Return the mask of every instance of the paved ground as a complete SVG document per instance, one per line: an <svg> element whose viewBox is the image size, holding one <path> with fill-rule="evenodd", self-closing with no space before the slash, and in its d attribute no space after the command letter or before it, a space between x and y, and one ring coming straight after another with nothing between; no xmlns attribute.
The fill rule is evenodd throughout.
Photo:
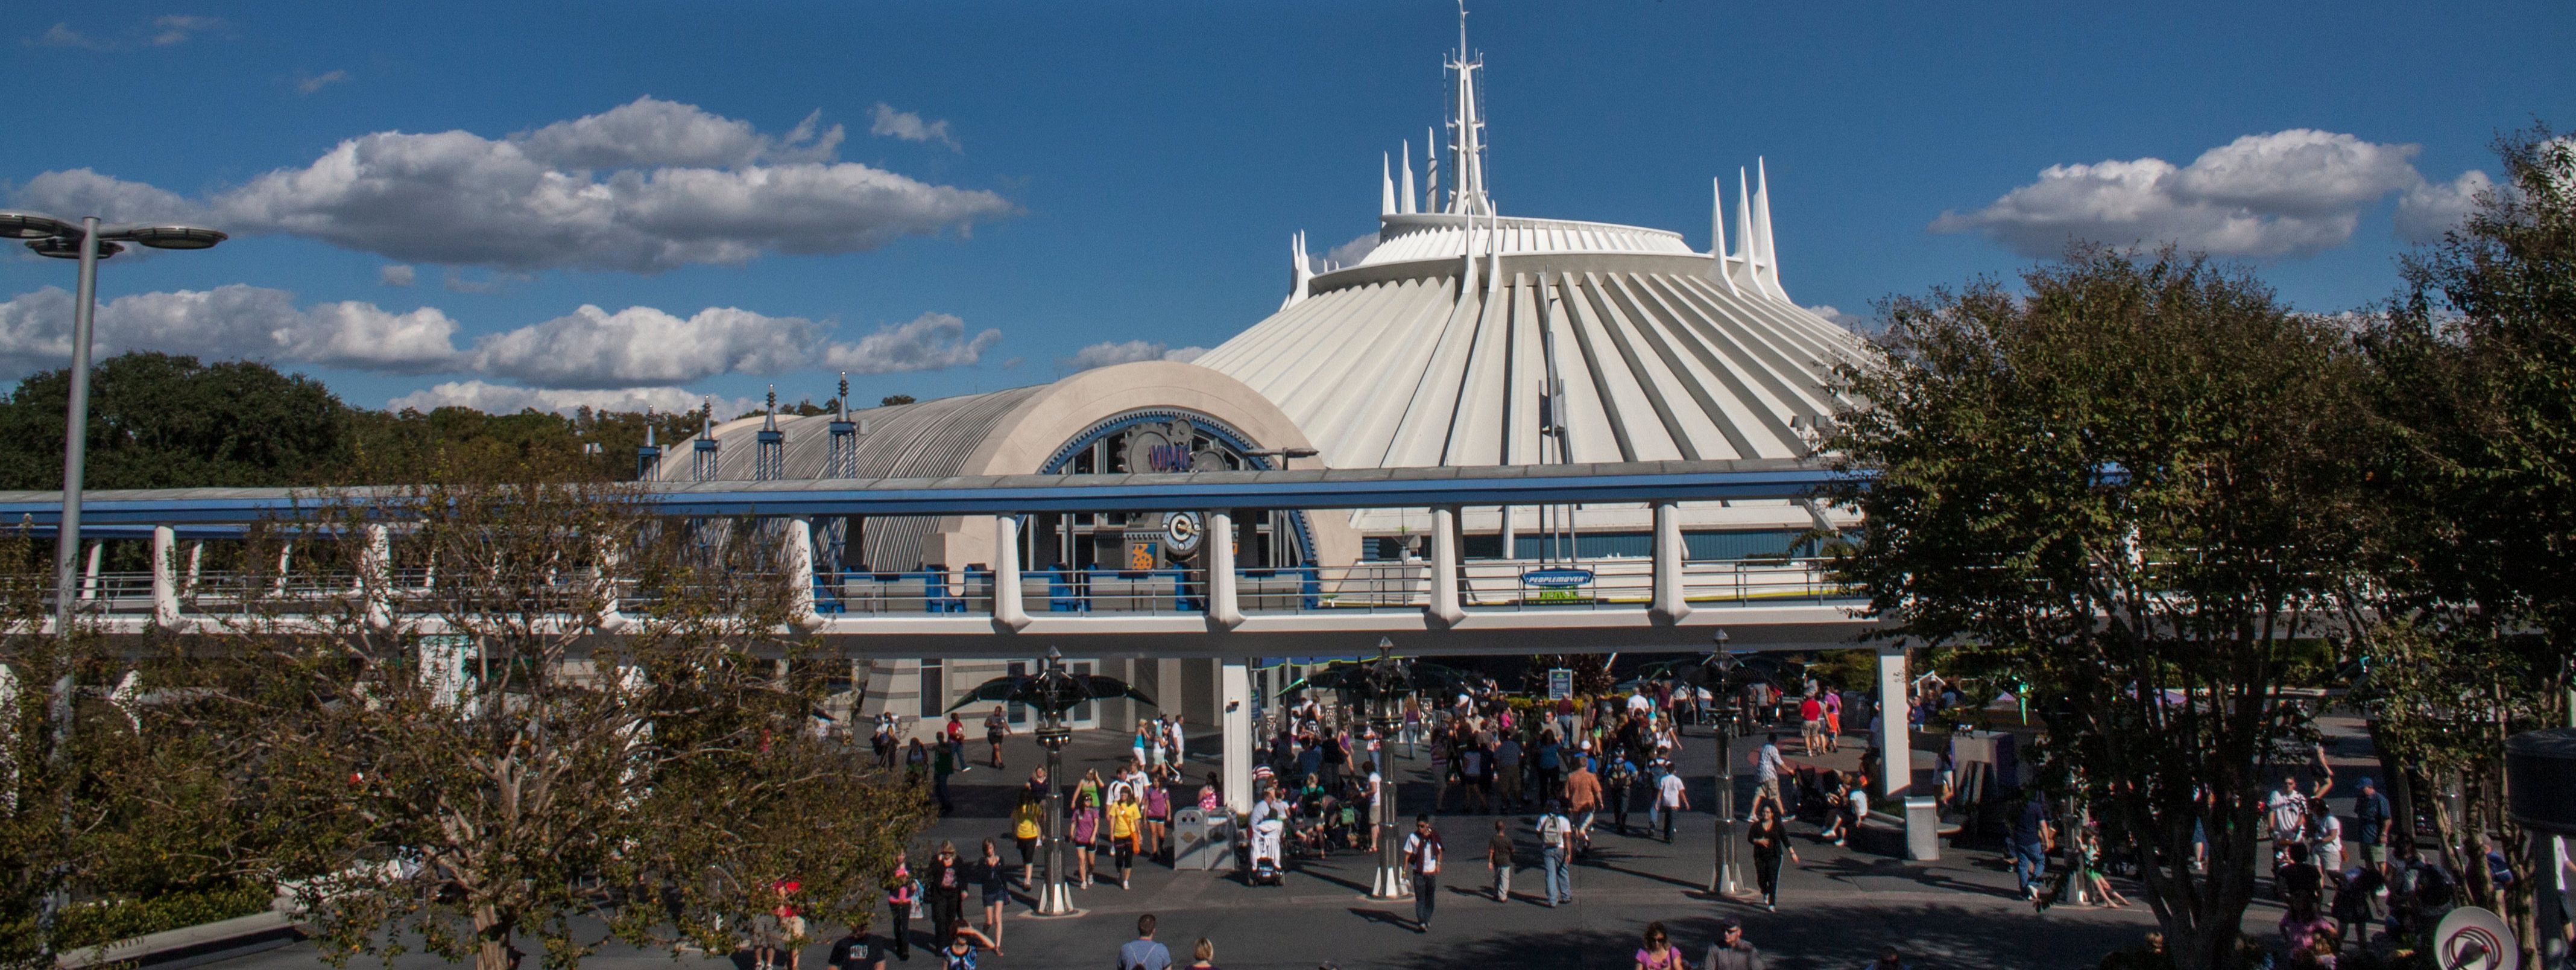
<svg viewBox="0 0 2576 970"><path fill-rule="evenodd" d="M2060 907L2041 913L2015 895L2012 877L1992 851L1952 849L1938 862L1918 864L1813 842L1812 826L1792 825L1804 861L1784 873L1780 913L1706 894L1717 834L1707 806L1713 788L1714 742L1694 728L1680 762L1686 775L1698 777L1676 843L1604 833L1590 858L1575 866L1576 903L1552 910L1537 903L1539 872L1521 869L1512 903L1494 902L1480 854L1496 816L1441 815L1437 822L1452 855L1430 934L1411 930L1412 904L1366 900L1375 856L1361 851L1308 864L1279 887L1248 887L1232 876L1140 865L1130 891L1109 883L1076 893L1080 918L1039 919L1029 915L1027 897L1016 897L1003 931L1004 957L988 958L987 967L1106 966L1142 912L1157 913L1165 940L1186 964L1188 945L1203 935L1215 942L1222 967L1310 969L1329 959L1347 968L1443 970L1502 967L1625 968L1647 921L1663 920L1676 940L1697 955L1721 915L1742 916L1749 936L1783 970L1857 967L1894 942L1918 968L2068 968L2093 966L2104 952L2134 943L2155 924L2138 908L2114 911ZM1005 834L1010 791L1041 758L1033 744L1018 738L1007 750L1008 771L979 768L955 779L959 814L940 821L927 836L967 845ZM306 970L317 965L310 946L297 946L219 963L230 970ZM1122 737L1094 733L1067 752L1068 766L1107 766L1125 754ZM1430 799L1426 761L1407 761L1400 805L1408 816ZM668 955L619 949L584 962L599 969L671 966ZM1536 859L1529 815L1504 816L1530 861ZM2267 933L2278 911L2259 903L2247 918L2248 933ZM1856 761L1856 747L1818 760L1844 768ZM395 961L404 970L438 965L415 955ZM808 948L804 967L820 967L826 947ZM934 965L918 952L906 967Z"/></svg>

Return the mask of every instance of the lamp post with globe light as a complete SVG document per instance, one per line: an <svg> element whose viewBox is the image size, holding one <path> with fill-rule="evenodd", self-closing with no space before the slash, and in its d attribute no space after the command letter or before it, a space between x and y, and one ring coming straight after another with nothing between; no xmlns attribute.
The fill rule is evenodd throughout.
<svg viewBox="0 0 2576 970"><path fill-rule="evenodd" d="M41 213L19 210L0 210L0 238L22 239L39 256L78 260L66 426L62 507L55 552L55 634L68 650L71 644L75 565L80 539L80 510L85 461L87 405L98 261L123 252L124 241L159 249L206 249L229 238L218 230L178 224L133 224L103 225L97 216L83 217L78 223ZM74 685L70 664L66 662L52 685L51 712L53 743L49 759L58 768L66 759L73 729ZM39 915L38 948L41 957L53 955L52 931L64 901L59 890L47 894ZM63 807L66 834L70 825L68 800Z"/></svg>
<svg viewBox="0 0 2576 970"><path fill-rule="evenodd" d="M1061 754L1072 736L1065 714L1082 703L1125 697L1152 705L1153 700L1117 678L1096 674L1077 674L1066 671L1059 648L1050 647L1039 673L990 679L967 693L948 709L952 712L981 701L1005 701L1035 707L1041 718L1035 737L1047 753L1047 766L1044 885L1037 895L1035 913L1041 916L1075 915L1062 852L1064 815Z"/></svg>
<svg viewBox="0 0 2576 970"><path fill-rule="evenodd" d="M1734 772L1730 745L1737 726L1735 714L1731 713L1716 723L1716 786L1714 806L1716 810L1716 864L1710 889L1713 895L1724 896L1733 894L1738 887L1735 864ZM1730 636L1721 627L1712 634L1712 656L1692 678L1723 699L1732 685L1732 672L1738 661L1726 650Z"/></svg>

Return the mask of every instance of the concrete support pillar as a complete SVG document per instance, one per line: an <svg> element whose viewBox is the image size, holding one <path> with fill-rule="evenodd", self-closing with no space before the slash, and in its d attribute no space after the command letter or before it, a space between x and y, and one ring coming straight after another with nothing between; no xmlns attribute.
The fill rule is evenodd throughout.
<svg viewBox="0 0 2576 970"><path fill-rule="evenodd" d="M811 521L805 517L792 517L784 520L783 552L785 580L789 585L791 623L802 629L812 630L821 627L821 618L816 609L814 560Z"/></svg>
<svg viewBox="0 0 2576 970"><path fill-rule="evenodd" d="M188 555L188 562L182 592L193 595L200 577L204 547L204 541L191 542Z"/></svg>
<svg viewBox="0 0 2576 970"><path fill-rule="evenodd" d="M1223 629L1232 629L1244 622L1239 603L1235 557L1235 530L1229 512L1213 511L1205 515L1206 531L1201 541L1207 545L1208 582L1207 587L1207 614L1212 624Z"/></svg>
<svg viewBox="0 0 2576 970"><path fill-rule="evenodd" d="M1430 600L1425 612L1440 626L1452 625L1464 617L1460 602L1459 572L1458 511L1455 507L1436 507L1430 510L1432 519Z"/></svg>
<svg viewBox="0 0 2576 970"><path fill-rule="evenodd" d="M88 547L79 599L86 601L96 599L103 557L103 541L92 541Z"/></svg>
<svg viewBox="0 0 2576 970"><path fill-rule="evenodd" d="M1883 644L1878 649L1878 682L1877 701L1880 721L1878 743L1882 756L1882 777L1879 781L1878 800L1892 812L1901 811L1900 799L1911 792L1912 766L1908 720L1908 688L1910 681L1906 651L1902 646Z"/></svg>
<svg viewBox="0 0 2576 970"><path fill-rule="evenodd" d="M1685 596L1684 577L1685 542L1682 534L1677 502L1661 501L1654 504L1654 527L1652 553L1652 597L1650 616L1656 623L1670 625L1678 623L1691 612Z"/></svg>
<svg viewBox="0 0 2576 970"><path fill-rule="evenodd" d="M992 563L994 572L993 617L997 625L1015 632L1024 628L1031 622L1025 611L1022 592L1020 523L1016 515L1004 514L996 517L996 546Z"/></svg>
<svg viewBox="0 0 2576 970"><path fill-rule="evenodd" d="M1220 680L1221 702L1221 787L1227 810L1239 815L1248 813L1253 803L1252 778L1253 747L1251 683L1247 658L1229 657L1221 660Z"/></svg>
<svg viewBox="0 0 2576 970"><path fill-rule="evenodd" d="M171 526L159 525L153 529L151 555L151 589L153 604L153 623L165 627L175 626L179 617L179 592L176 574L175 551L175 531Z"/></svg>

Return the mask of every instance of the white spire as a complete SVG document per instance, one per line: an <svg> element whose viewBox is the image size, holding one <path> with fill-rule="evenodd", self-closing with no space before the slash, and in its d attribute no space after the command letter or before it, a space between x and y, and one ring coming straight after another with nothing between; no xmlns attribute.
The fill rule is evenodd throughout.
<svg viewBox="0 0 2576 970"><path fill-rule="evenodd" d="M776 430L777 425L776 421L777 409L775 386L772 384L768 386L766 398L766 414L764 422L764 430Z"/></svg>
<svg viewBox="0 0 2576 970"><path fill-rule="evenodd" d="M1722 185L1722 178L1712 177L1711 245L1710 255L1712 259L1710 277L1725 286L1731 294L1741 295L1729 270L1726 250Z"/></svg>
<svg viewBox="0 0 2576 970"><path fill-rule="evenodd" d="M1282 310L1301 302L1308 297L1312 273L1307 254L1305 234L1301 231L1292 235L1292 286L1290 292L1281 305Z"/></svg>
<svg viewBox="0 0 2576 970"><path fill-rule="evenodd" d="M1398 211L1404 214L1412 214L1417 212L1417 200L1414 173L1410 163L1409 139L1402 143L1401 157L1403 157L1401 190L1399 196L1400 206Z"/></svg>
<svg viewBox="0 0 2576 970"><path fill-rule="evenodd" d="M1731 260L1730 274L1742 288L1761 291L1755 275L1756 249L1757 242L1752 223L1752 197L1745 169L1739 168L1739 205L1736 215L1736 254Z"/></svg>
<svg viewBox="0 0 2576 970"><path fill-rule="evenodd" d="M1391 172L1391 161L1382 153L1381 216L1390 215L1396 212L1396 194Z"/></svg>
<svg viewBox="0 0 2576 970"><path fill-rule="evenodd" d="M1780 283L1778 262L1773 236L1767 190L1767 176L1762 159L1757 157L1757 179L1753 205L1755 230L1759 235L1760 272L1758 277L1763 281L1765 291L1774 297L1785 301L1789 299Z"/></svg>
<svg viewBox="0 0 2576 970"><path fill-rule="evenodd" d="M1466 9L1462 0L1459 6L1460 42L1456 58L1445 65L1455 72L1454 100L1449 121L1453 136L1450 146L1455 163L1457 187L1447 211L1461 213L1491 210L1484 183L1481 102L1476 90L1476 73L1482 69L1481 58L1471 59L1466 37Z"/></svg>
<svg viewBox="0 0 2576 970"><path fill-rule="evenodd" d="M1439 159L1436 146L1440 143L1433 136L1431 129L1426 128L1427 182L1422 204L1422 211L1429 212L1442 211L1439 196Z"/></svg>

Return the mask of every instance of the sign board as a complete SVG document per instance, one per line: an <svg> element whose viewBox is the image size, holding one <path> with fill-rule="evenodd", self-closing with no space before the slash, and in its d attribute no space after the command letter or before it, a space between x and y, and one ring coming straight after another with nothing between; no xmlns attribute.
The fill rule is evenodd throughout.
<svg viewBox="0 0 2576 970"><path fill-rule="evenodd" d="M1144 423L1130 431L1126 440L1125 466L1129 472L1181 473L1194 470L1194 447L1195 430L1187 418L1177 418L1168 423Z"/></svg>
<svg viewBox="0 0 2576 970"><path fill-rule="evenodd" d="M1584 588L1594 582L1595 574L1585 569L1561 567L1553 567L1533 570L1523 573L1521 579L1523 586L1535 590L1535 595L1529 598L1539 602L1588 602L1591 597L1584 592Z"/></svg>
<svg viewBox="0 0 2576 970"><path fill-rule="evenodd" d="M1566 668L1551 668L1547 673L1547 696L1550 701L1568 699L1573 696L1573 672Z"/></svg>

